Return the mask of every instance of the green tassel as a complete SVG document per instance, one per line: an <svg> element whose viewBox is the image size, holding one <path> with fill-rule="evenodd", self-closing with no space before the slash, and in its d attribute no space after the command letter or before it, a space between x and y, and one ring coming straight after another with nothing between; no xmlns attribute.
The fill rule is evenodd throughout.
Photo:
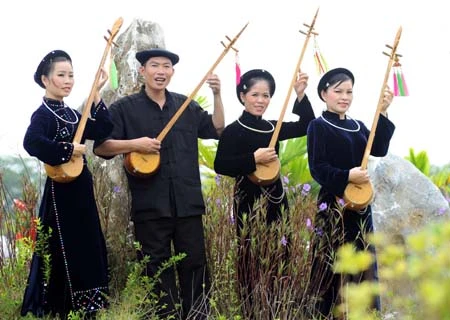
<svg viewBox="0 0 450 320"><path fill-rule="evenodd" d="M110 70L109 81L111 89L116 90L118 87L118 78L117 69L114 60L111 60L110 66Z"/></svg>
<svg viewBox="0 0 450 320"><path fill-rule="evenodd" d="M405 96L405 92L403 84L402 77L400 70L397 70L396 74L397 76L398 85L399 91L399 95L401 96Z"/></svg>

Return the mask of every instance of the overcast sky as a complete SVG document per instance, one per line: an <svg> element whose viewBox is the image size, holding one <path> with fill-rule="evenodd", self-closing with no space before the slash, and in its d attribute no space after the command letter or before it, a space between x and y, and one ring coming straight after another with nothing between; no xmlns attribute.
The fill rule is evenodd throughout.
<svg viewBox="0 0 450 320"><path fill-rule="evenodd" d="M125 30L133 19L142 19L157 23L163 28L166 47L181 57L168 90L189 94L197 85L222 52L224 47L219 43L233 37L249 21L248 27L235 44L240 51L240 61L242 72L255 68L265 68L276 78L277 89L265 117L269 119L277 119L288 92L289 87L305 38L298 30L306 30L302 23L310 23L316 10L320 7L315 30L319 33L317 43L329 67L346 67L355 74L354 100L350 112L350 116L362 120L371 128L389 58L382 54L386 44L392 45L398 28L402 25L403 31L398 50L410 96L394 98L388 114L397 127L389 151L404 158L410 148L427 151L432 164L442 165L450 162L449 134L450 104L448 99L450 62L450 23L444 1L434 0L422 1L384 0L372 1L348 0L301 1L245 0L208 1L204 0L118 1L114 0L78 1L65 2L49 0L4 2L0 6L0 26L2 31L1 70L0 87L2 91L0 126L0 153L5 154L23 154L22 140L32 112L40 105L44 92L33 80L33 74L41 58L53 49L63 49L72 56L75 75L75 87L65 103L76 108L89 93L106 44L103 37L118 17L125 19L121 31ZM235 94L234 54L231 50L215 70L222 81L222 91L227 123L233 122L241 113L242 107ZM311 76L307 90L317 116L324 108L324 104L318 98L316 89L319 78L313 59L314 40L310 39L301 68ZM207 96L212 103L210 90L205 84L198 94ZM292 103L288 105L285 120L295 119L290 113ZM391 77L388 84L392 87Z"/></svg>

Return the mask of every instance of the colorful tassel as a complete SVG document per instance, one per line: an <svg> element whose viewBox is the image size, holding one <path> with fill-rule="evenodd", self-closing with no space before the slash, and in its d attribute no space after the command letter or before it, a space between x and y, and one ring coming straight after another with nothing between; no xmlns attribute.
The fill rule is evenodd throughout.
<svg viewBox="0 0 450 320"><path fill-rule="evenodd" d="M396 56L396 59L393 66L393 84L394 96L408 96L409 94L405 79L398 56Z"/></svg>
<svg viewBox="0 0 450 320"><path fill-rule="evenodd" d="M235 65L236 81L236 85L238 85L240 83L241 73L240 65L239 60L238 51L236 51L235 56Z"/></svg>
<svg viewBox="0 0 450 320"><path fill-rule="evenodd" d="M314 36L314 58L316 66L316 69L319 75L320 75L328 71L328 66L319 48L316 36Z"/></svg>
<svg viewBox="0 0 450 320"><path fill-rule="evenodd" d="M113 59L111 59L110 62L110 66L109 79L110 87L112 90L116 90L118 87L118 74L117 69L115 63Z"/></svg>

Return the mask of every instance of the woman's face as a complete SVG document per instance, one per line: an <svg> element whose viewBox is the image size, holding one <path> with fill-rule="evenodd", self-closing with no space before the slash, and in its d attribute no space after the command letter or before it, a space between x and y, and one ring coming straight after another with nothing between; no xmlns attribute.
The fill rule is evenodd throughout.
<svg viewBox="0 0 450 320"><path fill-rule="evenodd" d="M55 62L51 71L48 77L43 76L43 82L46 88L46 97L57 100L62 100L70 94L74 84L74 78L72 64L68 61L62 61L58 62Z"/></svg>
<svg viewBox="0 0 450 320"><path fill-rule="evenodd" d="M260 80L255 82L253 86L249 88L248 92L244 94L245 93L240 93L241 100L243 101L244 105L246 111L255 116L262 116L266 110L269 104L271 99L270 92L270 87L268 81L264 80Z"/></svg>
<svg viewBox="0 0 450 320"><path fill-rule="evenodd" d="M338 114L344 116L347 111L350 107L352 102L353 96L353 85L351 80L347 80L340 83L330 86L326 91L322 91L322 96L325 102L326 102L327 110Z"/></svg>

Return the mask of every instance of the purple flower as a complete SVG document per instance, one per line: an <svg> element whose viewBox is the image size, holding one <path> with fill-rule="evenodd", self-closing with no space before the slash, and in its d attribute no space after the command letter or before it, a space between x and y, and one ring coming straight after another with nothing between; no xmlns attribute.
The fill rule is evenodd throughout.
<svg viewBox="0 0 450 320"><path fill-rule="evenodd" d="M338 204L341 206L345 206L345 202L344 199L340 198L339 197Z"/></svg>
<svg viewBox="0 0 450 320"><path fill-rule="evenodd" d="M114 186L113 191L115 193L120 193L121 191L121 187L119 186Z"/></svg>
<svg viewBox="0 0 450 320"><path fill-rule="evenodd" d="M303 186L302 191L302 195L306 196L309 192L311 189L311 185L306 183Z"/></svg>
<svg viewBox="0 0 450 320"><path fill-rule="evenodd" d="M313 229L312 222L310 218L307 218L306 221L306 226L308 230L312 231Z"/></svg>
<svg viewBox="0 0 450 320"><path fill-rule="evenodd" d="M323 234L323 230L319 227L314 229L316 230L315 231L318 236L322 236Z"/></svg>
<svg viewBox="0 0 450 320"><path fill-rule="evenodd" d="M288 184L289 182L289 178L287 176L283 176L283 182L284 184Z"/></svg>
<svg viewBox="0 0 450 320"><path fill-rule="evenodd" d="M216 185L220 185L219 184L221 180L221 176L220 175L216 175L215 178Z"/></svg>
<svg viewBox="0 0 450 320"><path fill-rule="evenodd" d="M281 239L281 241L280 241L283 246L286 246L288 242L285 236L283 235Z"/></svg>
<svg viewBox="0 0 450 320"><path fill-rule="evenodd" d="M235 220L234 215L232 212L230 215L230 222L233 226L235 224Z"/></svg>
<svg viewBox="0 0 450 320"><path fill-rule="evenodd" d="M322 202L319 206L319 211L323 211L327 209L327 204L323 202L323 204Z"/></svg>
<svg viewBox="0 0 450 320"><path fill-rule="evenodd" d="M221 203L221 199L219 198L217 199L216 199L215 203L216 201L216 206L219 207L220 207Z"/></svg>
<svg viewBox="0 0 450 320"><path fill-rule="evenodd" d="M439 208L438 213L439 216L444 214L446 210L444 207L440 207L442 208Z"/></svg>

